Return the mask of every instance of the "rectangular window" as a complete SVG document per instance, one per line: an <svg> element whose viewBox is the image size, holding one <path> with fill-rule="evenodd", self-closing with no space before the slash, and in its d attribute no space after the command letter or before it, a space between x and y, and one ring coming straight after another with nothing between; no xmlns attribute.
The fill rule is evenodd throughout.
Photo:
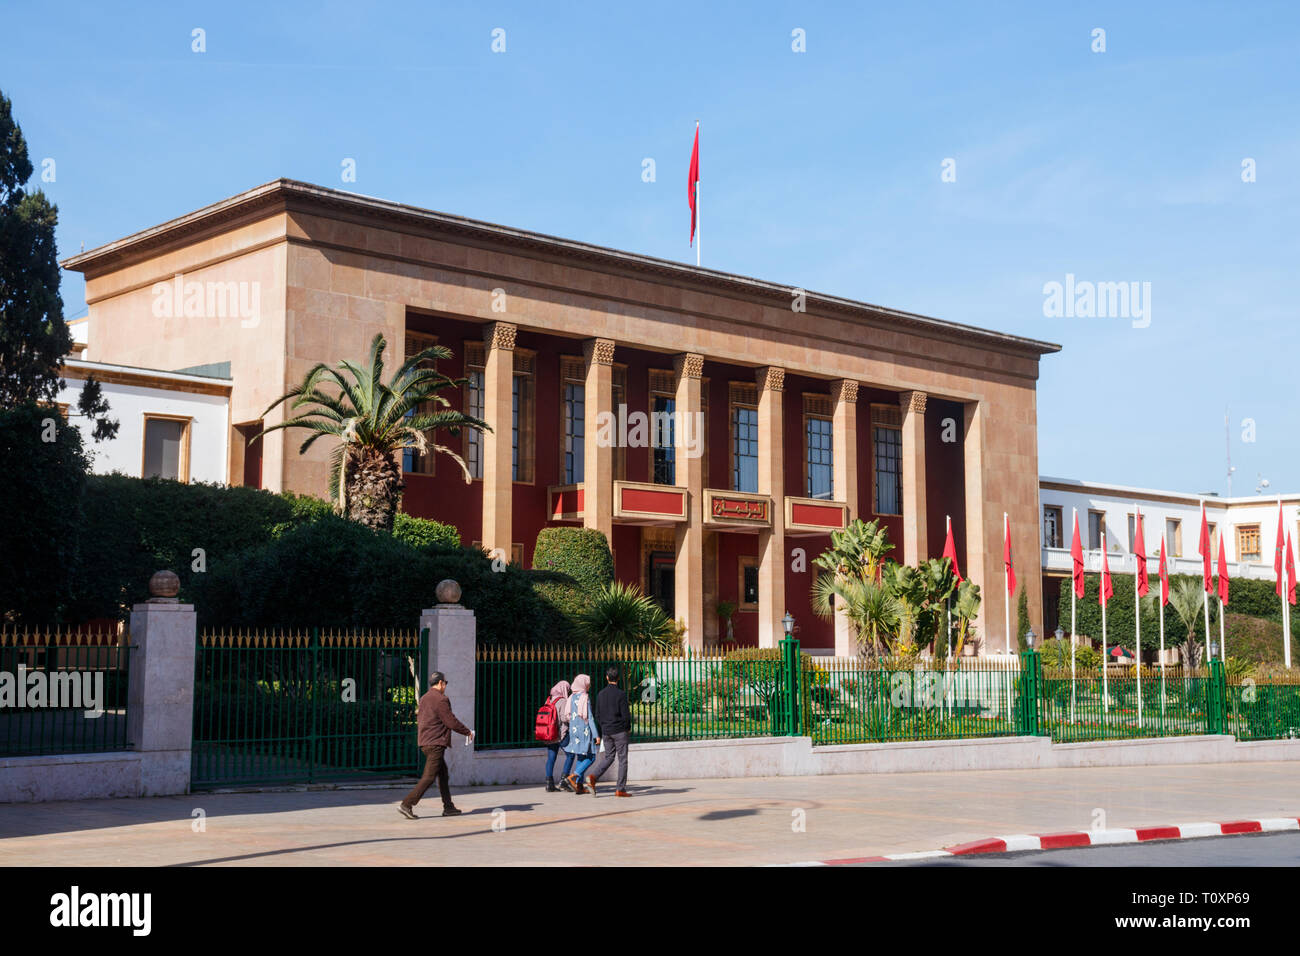
<svg viewBox="0 0 1300 956"><path fill-rule="evenodd" d="M465 414L483 420L485 407L484 371L485 357L483 342L466 342L464 346L464 376L467 380L464 389L464 408ZM484 440L482 432L475 429L465 429L464 456L472 478L481 479L483 475Z"/></svg>
<svg viewBox="0 0 1300 956"><path fill-rule="evenodd" d="M626 389L627 367L623 364L615 363L612 370L612 386L611 390L612 410L615 421L621 420L620 409L626 407ZM613 480L626 480L626 447L616 441L613 457Z"/></svg>
<svg viewBox="0 0 1300 956"><path fill-rule="evenodd" d="M1212 561L1217 559L1217 545L1218 541L1217 534L1217 523L1208 523L1208 527L1210 546L1210 556Z"/></svg>
<svg viewBox="0 0 1300 956"><path fill-rule="evenodd" d="M1088 513L1088 531L1089 541L1088 546L1090 550L1101 550L1106 545L1105 524L1105 513L1091 510Z"/></svg>
<svg viewBox="0 0 1300 956"><path fill-rule="evenodd" d="M833 431L831 419L809 415L806 420L806 497L829 500L833 498Z"/></svg>
<svg viewBox="0 0 1300 956"><path fill-rule="evenodd" d="M1043 539L1045 547L1056 548L1063 548L1062 520L1063 520L1062 508L1058 506L1045 506L1043 510Z"/></svg>
<svg viewBox="0 0 1300 956"><path fill-rule="evenodd" d="M653 454L653 471L652 480L654 484L675 485L675 398L655 394L652 398L652 412L650 425Z"/></svg>
<svg viewBox="0 0 1300 956"><path fill-rule="evenodd" d="M1127 515L1127 525L1129 549L1130 553L1134 552L1134 548L1136 541L1136 521L1134 513Z"/></svg>
<svg viewBox="0 0 1300 956"><path fill-rule="evenodd" d="M434 436L431 430L424 434L429 444L429 451L422 453L412 447L403 448L402 467L404 472L428 475L435 474L435 456L432 450ZM407 360L424 350L437 344L437 340L434 336L408 329L405 334L404 355ZM429 414L433 411L433 403L423 403L407 412L406 418L413 419L418 416ZM427 359L421 362L421 368L436 368L436 363Z"/></svg>
<svg viewBox="0 0 1300 956"><path fill-rule="evenodd" d="M758 408L737 405L732 408L733 461L732 490L756 493L758 489Z"/></svg>
<svg viewBox="0 0 1300 956"><path fill-rule="evenodd" d="M535 406L534 377L534 356L532 352L515 349L512 383L512 477L514 481L529 483L534 482L534 428Z"/></svg>
<svg viewBox="0 0 1300 956"><path fill-rule="evenodd" d="M160 477L187 483L189 479L190 418L146 415L144 431L142 477Z"/></svg>
<svg viewBox="0 0 1300 956"><path fill-rule="evenodd" d="M880 405L871 405L872 424L874 491L874 512L879 515L902 515L902 466L901 411L896 406Z"/></svg>
<svg viewBox="0 0 1300 956"><path fill-rule="evenodd" d="M739 609L754 611L759 609L759 576L758 561L756 557L741 556L739 560Z"/></svg>
<svg viewBox="0 0 1300 956"><path fill-rule="evenodd" d="M1262 559L1260 526L1256 524L1237 527L1237 557L1240 562L1258 562Z"/></svg>
<svg viewBox="0 0 1300 956"><path fill-rule="evenodd" d="M1169 518L1165 522L1166 548L1167 556L1180 556L1182 552L1181 529L1181 520Z"/></svg>
<svg viewBox="0 0 1300 956"><path fill-rule="evenodd" d="M574 357L561 357L562 401L562 443L561 452L564 484L582 483L584 472L585 430L585 387L584 364L582 360Z"/></svg>

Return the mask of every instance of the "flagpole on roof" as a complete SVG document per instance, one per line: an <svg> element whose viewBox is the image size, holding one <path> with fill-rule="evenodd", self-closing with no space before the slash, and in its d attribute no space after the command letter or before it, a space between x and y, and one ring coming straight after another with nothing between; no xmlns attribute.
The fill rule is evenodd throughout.
<svg viewBox="0 0 1300 956"><path fill-rule="evenodd" d="M697 269L701 264L701 232L700 185L698 177L695 183L696 211L696 235ZM697 118L697 143L700 123Z"/></svg>

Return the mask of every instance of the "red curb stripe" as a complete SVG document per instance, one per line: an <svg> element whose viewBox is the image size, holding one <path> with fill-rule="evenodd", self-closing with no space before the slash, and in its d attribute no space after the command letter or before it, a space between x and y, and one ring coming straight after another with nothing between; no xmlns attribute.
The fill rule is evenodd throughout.
<svg viewBox="0 0 1300 956"><path fill-rule="evenodd" d="M965 855L981 853L1006 852L1007 848L1005 840L994 838L971 842L944 848L954 855Z"/></svg>
<svg viewBox="0 0 1300 956"><path fill-rule="evenodd" d="M1040 849L1045 850L1091 845L1091 840L1089 834L1085 832L1053 834L1040 836Z"/></svg>
<svg viewBox="0 0 1300 956"><path fill-rule="evenodd" d="M1257 821L1237 821L1235 822L1225 823L1221 824L1221 833L1226 834L1249 833L1262 831L1262 825Z"/></svg>
<svg viewBox="0 0 1300 956"><path fill-rule="evenodd" d="M1157 826L1157 827L1136 828L1137 841L1141 842L1150 840L1173 839L1181 839L1181 830L1175 826Z"/></svg>

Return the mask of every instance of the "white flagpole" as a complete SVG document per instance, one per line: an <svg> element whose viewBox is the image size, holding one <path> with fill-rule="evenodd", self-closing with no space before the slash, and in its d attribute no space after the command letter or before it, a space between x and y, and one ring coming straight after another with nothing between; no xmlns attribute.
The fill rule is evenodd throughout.
<svg viewBox="0 0 1300 956"><path fill-rule="evenodd" d="M1278 502L1279 525L1277 537L1282 540L1283 546L1287 548L1288 553L1281 556L1281 593L1280 598L1282 609L1285 667L1290 670L1290 640L1289 611L1287 599L1289 587L1289 574L1287 570L1287 559L1290 555L1283 532L1284 522L1281 499L1279 495Z"/></svg>
<svg viewBox="0 0 1300 956"><path fill-rule="evenodd" d="M946 673L950 675L952 670L954 645L953 646L951 619L951 595L946 603L946 627L948 651ZM950 676L948 677L949 692L945 695L949 705L950 718L953 710L953 705L951 689L952 681ZM951 519L946 514L946 533L950 535L951 527Z"/></svg>
<svg viewBox="0 0 1300 956"><path fill-rule="evenodd" d="M1207 657L1207 665L1213 659L1210 650L1210 643L1208 591L1204 589L1204 581L1203 583L1203 599L1205 622L1205 645ZM1202 499L1201 506L1203 524L1207 524L1207 519L1205 511L1204 501ZM1210 546L1211 553L1210 557L1213 561L1213 548L1207 541L1207 546Z"/></svg>
<svg viewBox="0 0 1300 956"><path fill-rule="evenodd" d="M1076 668L1075 659L1076 637L1076 605L1077 597L1072 580L1071 585L1071 711L1070 719L1072 724L1075 720L1076 686ZM1073 509L1074 527L1077 528L1077 507ZM1073 580L1073 562L1072 564L1072 578Z"/></svg>
<svg viewBox="0 0 1300 956"><path fill-rule="evenodd" d="M701 264L701 221L702 223L700 200L700 182L697 177L695 184L696 218L696 235L697 269ZM697 119L697 143L700 124Z"/></svg>
<svg viewBox="0 0 1300 956"><path fill-rule="evenodd" d="M1141 687L1141 646L1140 623L1140 597L1137 592L1139 579L1142 568L1138 562L1145 562L1145 554L1139 554L1135 552L1135 666L1136 684L1138 703L1138 719L1139 729L1142 725L1142 715L1143 707ZM1142 515L1135 501L1135 538L1137 530L1141 528Z"/></svg>
<svg viewBox="0 0 1300 956"><path fill-rule="evenodd" d="M1220 605L1220 634L1221 638L1219 655L1221 660L1227 661L1226 649L1225 624L1224 618L1225 616L1225 605L1220 597L1219 603Z"/></svg>
<svg viewBox="0 0 1300 956"><path fill-rule="evenodd" d="M1009 562L1004 562L1004 594L1005 616L1005 652L1010 656L1009 640L1010 636L1010 566ZM1004 552L1006 548L1006 542L1009 538L1009 514L1004 511Z"/></svg>
<svg viewBox="0 0 1300 956"><path fill-rule="evenodd" d="M1164 621L1163 582L1160 582L1161 592L1158 598L1160 629L1160 656L1161 678L1161 709L1162 721L1165 711L1165 690L1166 686L1164 632ZM1166 531L1162 537L1163 551L1167 557L1168 552L1167 541L1167 526Z"/></svg>
<svg viewBox="0 0 1300 956"><path fill-rule="evenodd" d="M1107 621L1107 604L1104 592L1105 583L1103 570L1103 577L1099 582L1099 595L1102 606L1103 640L1102 668L1103 684L1103 712L1108 713L1108 672ZM1102 550L1104 551L1106 542L1102 540Z"/></svg>

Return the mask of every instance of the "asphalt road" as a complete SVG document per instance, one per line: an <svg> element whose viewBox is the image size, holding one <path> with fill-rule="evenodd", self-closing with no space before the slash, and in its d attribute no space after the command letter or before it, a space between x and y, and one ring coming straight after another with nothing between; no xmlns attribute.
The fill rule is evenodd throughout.
<svg viewBox="0 0 1300 956"><path fill-rule="evenodd" d="M979 855L881 863L853 864L863 866L1007 867L1014 866L1107 867L1135 867L1300 866L1300 830L1279 833L1251 834L1118 845Z"/></svg>

